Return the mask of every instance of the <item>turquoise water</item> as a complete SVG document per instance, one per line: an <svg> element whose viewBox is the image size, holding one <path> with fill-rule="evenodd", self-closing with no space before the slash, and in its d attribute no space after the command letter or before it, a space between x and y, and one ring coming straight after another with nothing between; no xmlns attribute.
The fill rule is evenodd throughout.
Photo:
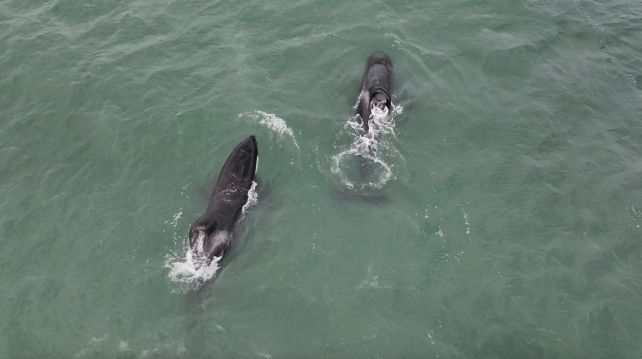
<svg viewBox="0 0 642 359"><path fill-rule="evenodd" d="M634 0L590 1L323 1L35 1L0 0L0 358L642 358L642 3ZM258 198L236 228L235 242L214 278L199 286L172 275L172 265L185 263L187 229L205 208L206 192L233 146L251 133L257 136L260 156ZM395 114L374 139L380 151L360 175L354 149L360 140L351 126L365 59L374 49L389 52L395 67Z"/></svg>

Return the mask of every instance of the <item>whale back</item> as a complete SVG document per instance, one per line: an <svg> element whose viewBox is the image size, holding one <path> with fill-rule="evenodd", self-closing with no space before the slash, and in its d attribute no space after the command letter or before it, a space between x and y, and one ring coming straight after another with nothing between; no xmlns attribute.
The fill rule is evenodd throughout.
<svg viewBox="0 0 642 359"><path fill-rule="evenodd" d="M205 213L192 224L189 234L190 247L195 250L202 235L206 237L203 243L202 249L207 257L211 259L215 256L220 256L231 240L230 234L248 199L248 193L254 181L258 157L258 150L255 137L249 136L235 147L228 157L220 172L219 176L213 190Z"/></svg>
<svg viewBox="0 0 642 359"><path fill-rule="evenodd" d="M255 178L256 167L258 155L258 149L256 144L256 140L254 136L250 136L238 144L228 157L222 168L212 193L212 200L222 192L230 191L232 192L239 191L247 194Z"/></svg>

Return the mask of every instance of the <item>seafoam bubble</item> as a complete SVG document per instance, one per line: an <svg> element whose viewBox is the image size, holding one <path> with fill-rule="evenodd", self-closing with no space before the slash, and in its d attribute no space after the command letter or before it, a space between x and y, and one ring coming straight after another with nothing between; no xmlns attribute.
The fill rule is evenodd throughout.
<svg viewBox="0 0 642 359"><path fill-rule="evenodd" d="M254 120L282 138L287 137L291 138L295 146L300 149L296 140L292 129L288 127L286 121L276 115L257 110L253 110L255 111L240 113L237 117L244 118L249 118Z"/></svg>

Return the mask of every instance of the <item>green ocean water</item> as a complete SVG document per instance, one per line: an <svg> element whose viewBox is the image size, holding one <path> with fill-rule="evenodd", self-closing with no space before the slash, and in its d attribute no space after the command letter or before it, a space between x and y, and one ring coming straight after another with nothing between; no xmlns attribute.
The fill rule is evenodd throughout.
<svg viewBox="0 0 642 359"><path fill-rule="evenodd" d="M642 358L642 3L636 0L326 1L83 0L0 0L0 358ZM196 289L171 274L172 265L185 262L187 228L205 209L206 193L232 148L250 133L256 135L260 154L258 198L237 226L234 242L215 277ZM360 140L350 126L366 57L376 49L390 54L395 70L394 104L398 107L388 128L373 138L380 150L362 179L352 148Z"/></svg>

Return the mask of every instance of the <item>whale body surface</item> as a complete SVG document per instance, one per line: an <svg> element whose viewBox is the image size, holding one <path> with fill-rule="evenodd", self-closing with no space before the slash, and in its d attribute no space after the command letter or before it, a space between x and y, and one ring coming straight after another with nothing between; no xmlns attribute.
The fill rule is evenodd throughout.
<svg viewBox="0 0 642 359"><path fill-rule="evenodd" d="M243 206L248 202L248 194L254 182L258 156L258 150L255 136L249 136L235 147L230 154L222 168L216 183L211 193L205 213L196 220L189 229L189 245L195 255L210 261L215 257L221 257L232 240L231 233L242 212Z"/></svg>

